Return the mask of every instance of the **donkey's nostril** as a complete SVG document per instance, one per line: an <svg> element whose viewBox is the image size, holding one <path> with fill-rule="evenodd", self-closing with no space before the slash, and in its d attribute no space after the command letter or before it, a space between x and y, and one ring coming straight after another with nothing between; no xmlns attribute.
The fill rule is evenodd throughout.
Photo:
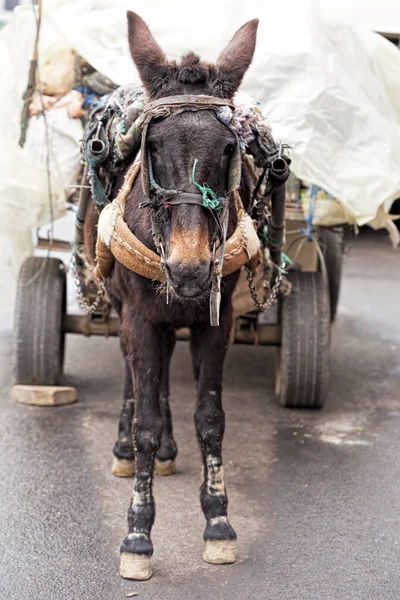
<svg viewBox="0 0 400 600"><path fill-rule="evenodd" d="M202 295L208 291L210 286L213 268L211 261L202 261L196 264L190 264L172 261L165 264L167 278L177 294L178 295L185 298L193 298Z"/></svg>

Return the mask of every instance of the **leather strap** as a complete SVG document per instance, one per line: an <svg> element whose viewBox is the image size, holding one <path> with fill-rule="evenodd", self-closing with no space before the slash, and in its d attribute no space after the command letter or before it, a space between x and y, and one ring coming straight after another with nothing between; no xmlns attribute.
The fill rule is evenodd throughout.
<svg viewBox="0 0 400 600"><path fill-rule="evenodd" d="M228 106L234 110L234 105L231 99L227 99L204 95L176 95L174 96L164 97L146 104L143 112L146 114L160 107L176 107L183 106L187 108L191 106L195 107L202 106L210 106L210 108Z"/></svg>
<svg viewBox="0 0 400 600"><path fill-rule="evenodd" d="M103 280L110 276L115 259L133 272L153 280L165 281L165 274L161 268L160 256L146 246L131 232L123 218L123 213L126 199L132 188L136 176L140 167L140 163L135 163L130 169L125 178L125 182L115 200L102 211L99 218L96 251L96 265L93 273L98 279ZM232 236L226 240L222 269L222 276L226 276L248 264L253 271L260 261L259 240L251 217L245 212L238 192L234 191L231 196L238 219L238 223Z"/></svg>
<svg viewBox="0 0 400 600"><path fill-rule="evenodd" d="M151 197L150 191L149 172L149 158L147 146L147 133L149 125L152 119L157 117L166 118L175 110L197 110L214 109L220 106L228 106L234 110L234 106L231 100L209 96L181 95L183 96L174 96L158 99L146 105L144 109L143 118L141 148L141 154L142 166L141 173L143 189L147 198ZM230 161L227 190L226 195L240 188L242 155L238 135L235 134L236 141L234 153Z"/></svg>
<svg viewBox="0 0 400 600"><path fill-rule="evenodd" d="M170 205L176 205L185 204L198 205L203 206L203 198L201 193L195 193L181 192L170 198L166 198L167 203Z"/></svg>

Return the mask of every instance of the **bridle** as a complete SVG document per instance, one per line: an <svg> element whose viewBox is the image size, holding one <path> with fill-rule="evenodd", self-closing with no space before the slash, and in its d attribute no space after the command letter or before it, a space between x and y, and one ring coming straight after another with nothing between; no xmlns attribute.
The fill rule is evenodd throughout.
<svg viewBox="0 0 400 600"><path fill-rule="evenodd" d="M272 292L276 295L285 264L281 252L285 242L285 182L289 175L290 159L282 153L284 146L277 147L272 137L270 129L259 111L254 112L250 125L256 146L252 148L246 142L231 100L211 97L190 95L163 98L147 104L125 137L141 142L141 152L125 173L124 181L116 197L101 210L98 223L96 247L96 261L93 276L102 283L103 294L116 260L135 274L155 281L166 282L165 262L162 224L164 219L169 217L169 207L181 204L195 204L209 210L216 224L212 239L214 269L210 292L210 323L216 327L219 323L219 312L221 293L221 279L246 266L250 285L255 270L264 257L268 263L264 273L278 273ZM190 193L183 190L166 190L155 180L151 156L147 141L148 127L153 118L166 118L175 112L213 110L220 121L235 135L236 143L230 160L228 183L223 198L217 198L215 193L206 184L200 185L194 178L196 159L193 166L192 182L201 193ZM124 217L126 201L140 172L142 179L142 186L146 200L140 206L150 208L153 235L156 252L141 242L129 227ZM250 211L245 211L238 189L240 185L242 152L247 146L254 158L254 165L264 168L254 189ZM236 228L227 240L227 227L230 205L237 216ZM267 180L262 198L258 194L265 176ZM253 294L258 309L266 308L266 303L257 302ZM123 147L128 144L122 140Z"/></svg>
<svg viewBox="0 0 400 600"><path fill-rule="evenodd" d="M169 218L168 212L171 207L184 204L201 206L210 212L215 222L215 227L211 241L213 252L214 269L210 292L210 321L213 326L219 325L219 311L221 296L221 281L229 215L229 203L227 199L230 193L239 188L241 171L241 152L239 140L237 134L220 118L221 123L228 127L235 137L235 144L229 167L228 186L223 197L215 198L215 202L210 202L208 198L208 190L201 186L201 192L196 193L164 188L155 180L151 155L147 141L148 128L152 120L156 118L166 118L173 114L189 111L214 110L218 119L218 111L223 107L228 107L234 111L234 106L231 100L203 95L182 95L163 98L149 103L145 106L141 145L141 156L142 164L141 168L142 184L146 200L140 204L141 208L150 207L151 211L152 235L157 252L161 257L161 265L164 269L165 258L164 243L162 232L164 221Z"/></svg>

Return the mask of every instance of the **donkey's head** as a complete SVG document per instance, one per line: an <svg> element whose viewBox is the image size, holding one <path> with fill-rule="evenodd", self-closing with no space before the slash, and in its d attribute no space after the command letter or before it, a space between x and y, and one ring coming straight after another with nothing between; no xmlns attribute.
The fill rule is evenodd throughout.
<svg viewBox="0 0 400 600"><path fill-rule="evenodd" d="M199 186L207 185L215 194L216 198L227 198L229 173L232 157L236 150L237 139L233 132L217 118L215 110L178 110L165 118L153 118L148 127L146 138L146 154L152 173L153 181L166 190L175 190L199 195ZM183 56L180 63L169 62L145 23L137 14L128 11L128 22L130 51L150 101L172 96L203 95L219 98L231 99L238 88L254 54L258 21L252 20L241 27L220 55L215 65L201 62L199 57L191 52ZM198 204L183 203L164 208L165 214L159 219L167 279L177 295L183 298L200 298L209 291L214 268L213 248L215 244L219 215Z"/></svg>

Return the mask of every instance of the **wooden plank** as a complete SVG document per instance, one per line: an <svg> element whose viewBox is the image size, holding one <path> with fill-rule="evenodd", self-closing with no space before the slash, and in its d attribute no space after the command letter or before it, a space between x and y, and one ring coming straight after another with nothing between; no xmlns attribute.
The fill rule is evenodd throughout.
<svg viewBox="0 0 400 600"><path fill-rule="evenodd" d="M14 385L11 392L12 399L19 403L38 406L59 406L73 403L77 401L77 391L75 387L57 386L46 386L24 385Z"/></svg>
<svg viewBox="0 0 400 600"><path fill-rule="evenodd" d="M67 241L56 239L52 240L52 243L49 239L38 237L37 244L37 249L47 249L45 250L51 249L55 251L62 252L71 252L71 243Z"/></svg>

